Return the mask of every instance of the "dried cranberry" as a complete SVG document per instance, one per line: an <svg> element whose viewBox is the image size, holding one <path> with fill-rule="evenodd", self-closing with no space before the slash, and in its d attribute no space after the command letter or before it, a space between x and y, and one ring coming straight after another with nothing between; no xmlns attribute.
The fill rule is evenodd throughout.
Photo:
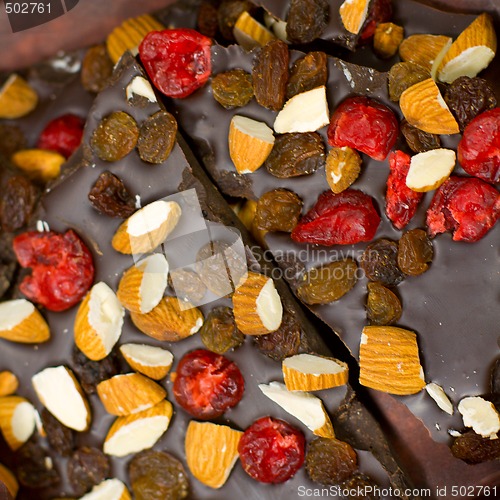
<svg viewBox="0 0 500 500"><path fill-rule="evenodd" d="M77 149L81 142L85 123L83 119L73 114L66 114L54 119L48 123L41 133L38 140L37 147L41 149L52 150L56 151L67 159Z"/></svg>
<svg viewBox="0 0 500 500"><path fill-rule="evenodd" d="M315 205L299 222L291 234L292 239L298 242L327 245L342 244L351 244L372 240L380 223L380 217L375 208L371 197L363 192L352 189L348 189L337 195L331 191L326 191L320 195Z"/></svg>
<svg viewBox="0 0 500 500"><path fill-rule="evenodd" d="M472 120L465 129L461 140L458 146L458 161L467 173L488 182L495 183L500 181L500 106L492 110L482 113Z"/></svg>
<svg viewBox="0 0 500 500"><path fill-rule="evenodd" d="M199 349L188 353L181 360L177 368L177 374L173 388L175 398L180 406L197 418L205 420L215 418L221 415L228 409L234 406L241 400L244 390L244 379L236 364L223 356L204 349Z"/></svg>
<svg viewBox="0 0 500 500"><path fill-rule="evenodd" d="M292 477L300 468L304 462L305 450L305 438L301 431L282 420L263 416L246 429L239 442L238 450L243 468L252 478L265 483L282 483Z"/></svg>
<svg viewBox="0 0 500 500"><path fill-rule="evenodd" d="M372 0L370 3L370 7L364 24L360 36L359 42L361 43L369 41L374 35L377 24L387 22L392 18L392 0Z"/></svg>
<svg viewBox="0 0 500 500"><path fill-rule="evenodd" d="M493 187L477 178L468 178L452 176L440 186L433 198L427 212L427 223L429 235L433 237L438 234L448 231L453 231L453 240L458 241L474 242L480 240L494 225L500 217L500 193Z"/></svg>
<svg viewBox="0 0 500 500"><path fill-rule="evenodd" d="M416 192L406 186L406 178L410 165L410 156L399 150L392 153L389 157L389 164L390 172L387 179L386 204L386 215L396 228L400 230L404 228L414 216L423 197L423 193Z"/></svg>
<svg viewBox="0 0 500 500"><path fill-rule="evenodd" d="M205 84L211 73L211 39L191 29L168 29L160 32L156 31L151 32L144 38L139 47L140 58L149 76L160 91L169 97L182 98L186 97Z"/></svg>
<svg viewBox="0 0 500 500"><path fill-rule="evenodd" d="M62 234L51 231L42 233L34 231L22 233L14 239L13 246L17 258L21 266L32 268L32 274L25 277L20 286L21 292L29 299L53 311L63 311L78 303L86 293L92 284L94 276L94 267L91 253L85 244L73 230L69 230Z"/></svg>
<svg viewBox="0 0 500 500"><path fill-rule="evenodd" d="M376 160L384 160L396 142L399 130L397 118L389 108L375 100L362 96L348 97L337 107L332 116L328 130L328 140L330 145L336 147L348 146L364 153Z"/></svg>

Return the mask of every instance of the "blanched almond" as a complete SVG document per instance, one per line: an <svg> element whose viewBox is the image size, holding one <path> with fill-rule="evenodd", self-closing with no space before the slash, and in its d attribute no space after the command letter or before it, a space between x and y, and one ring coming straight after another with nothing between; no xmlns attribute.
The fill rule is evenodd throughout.
<svg viewBox="0 0 500 500"><path fill-rule="evenodd" d="M13 373L9 371L2 371L0 374L0 397L7 396L15 393L18 389L19 383L17 376Z"/></svg>
<svg viewBox="0 0 500 500"><path fill-rule="evenodd" d="M430 383L425 386L426 391L432 398L440 409L451 415L453 414L453 405L441 386L435 383Z"/></svg>
<svg viewBox="0 0 500 500"><path fill-rule="evenodd" d="M233 29L233 34L238 44L246 50L249 50L266 45L270 41L276 38L269 30L256 20L245 10L238 18Z"/></svg>
<svg viewBox="0 0 500 500"><path fill-rule="evenodd" d="M131 367L133 369L141 373L154 380L159 380L165 377L172 366L173 360L173 356L171 352L163 348L141 344L125 344L120 346L120 350L125 359Z"/></svg>
<svg viewBox="0 0 500 500"><path fill-rule="evenodd" d="M0 90L0 119L16 119L26 115L33 111L37 105L38 101L38 94L27 81L17 74L12 74L4 83Z"/></svg>
<svg viewBox="0 0 500 500"><path fill-rule="evenodd" d="M355 34L359 33L367 17L370 0L345 0L340 7L340 16L345 29L351 33Z"/></svg>
<svg viewBox="0 0 500 500"><path fill-rule="evenodd" d="M399 54L402 60L412 62L428 70L434 78L438 67L452 43L452 39L449 36L425 34L414 34L403 40L399 48Z"/></svg>
<svg viewBox="0 0 500 500"><path fill-rule="evenodd" d="M0 303L0 337L14 342L25 343L39 343L47 341L50 337L50 333L48 325L40 313L31 302L25 299L19 299L15 300L11 300Z"/></svg>
<svg viewBox="0 0 500 500"><path fill-rule="evenodd" d="M119 479L107 479L92 488L90 492L79 499L81 500L131 500L130 494L125 485Z"/></svg>
<svg viewBox="0 0 500 500"><path fill-rule="evenodd" d="M419 153L415 155L411 158L409 170L406 179L406 185L414 191L421 192L426 192L436 189L449 177L455 166L456 160L456 153L452 150L440 148Z"/></svg>
<svg viewBox="0 0 500 500"><path fill-rule="evenodd" d="M0 463L0 481L4 483L8 491L13 498L16 498L19 489L19 485L17 480L14 474L6 467Z"/></svg>
<svg viewBox="0 0 500 500"><path fill-rule="evenodd" d="M493 404L478 396L464 397L458 405L458 409L463 419L464 425L473 429L478 435L492 439L498 439L497 435L500 430L500 415Z"/></svg>
<svg viewBox="0 0 500 500"><path fill-rule="evenodd" d="M31 436L35 429L35 410L32 404L24 398L17 396L8 396L0 398L0 428L6 442L11 450L15 451L21 447Z"/></svg>

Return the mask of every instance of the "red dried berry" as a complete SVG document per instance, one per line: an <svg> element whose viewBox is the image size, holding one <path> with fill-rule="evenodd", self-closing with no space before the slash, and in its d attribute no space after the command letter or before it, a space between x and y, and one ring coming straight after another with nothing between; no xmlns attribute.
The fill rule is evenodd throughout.
<svg viewBox="0 0 500 500"><path fill-rule="evenodd" d="M78 303L91 287L94 277L94 266L91 253L85 244L73 230L69 230L62 234L51 231L42 233L34 231L22 233L13 240L13 249L21 266L32 268L32 274L25 277L20 286L20 291L29 299L43 306L52 311L63 311Z"/></svg>
<svg viewBox="0 0 500 500"><path fill-rule="evenodd" d="M37 145L37 148L56 151L66 158L69 158L73 152L77 149L81 142L82 138L85 121L81 118L73 114L65 114L49 122L40 134Z"/></svg>
<svg viewBox="0 0 500 500"><path fill-rule="evenodd" d="M438 234L448 231L453 231L453 240L458 241L474 242L480 240L494 225L500 217L500 193L493 187L480 179L452 176L440 186L433 198L427 212L427 223L429 235L433 237Z"/></svg>
<svg viewBox="0 0 500 500"><path fill-rule="evenodd" d="M387 179L386 204L386 215L396 228L400 230L404 228L414 216L423 197L423 193L416 192L406 186L406 178L410 165L411 156L399 150L390 154L389 159L389 164L390 172Z"/></svg>
<svg viewBox="0 0 500 500"><path fill-rule="evenodd" d="M265 483L282 483L294 476L303 464L305 455L305 438L301 431L282 420L269 417L262 417L253 423L243 434L239 443L238 450L242 466L246 473L258 481Z"/></svg>
<svg viewBox="0 0 500 500"><path fill-rule="evenodd" d="M292 239L297 242L327 245L342 244L354 244L359 242L372 240L380 223L380 217L375 208L371 197L363 192L352 189L348 189L338 194L328 190L320 195L315 205L299 222L291 234Z"/></svg>
<svg viewBox="0 0 500 500"><path fill-rule="evenodd" d="M375 100L364 96L348 97L337 107L332 116L328 130L328 139L330 146L341 147L347 146L362 152L374 159L381 161L385 159L397 140L399 129L397 118L389 108Z"/></svg>
<svg viewBox="0 0 500 500"><path fill-rule="evenodd" d="M199 349L188 353L181 359L177 368L176 377L173 388L175 398L179 405L189 413L197 418L204 420L212 419L220 416L228 409L235 406L242 398L244 391L244 379L239 369L234 362L219 354L203 349Z"/></svg>
<svg viewBox="0 0 500 500"><path fill-rule="evenodd" d="M482 113L472 120L465 129L461 140L458 146L458 161L467 173L488 182L495 183L500 182L500 106L491 110Z"/></svg>
<svg viewBox="0 0 500 500"><path fill-rule="evenodd" d="M387 22L391 20L393 11L392 8L392 0L371 0L369 11L361 32L358 43L364 43L370 41L374 35L376 27L379 23Z"/></svg>
<svg viewBox="0 0 500 500"><path fill-rule="evenodd" d="M192 29L169 29L161 31L155 31L148 33L139 46L139 52L142 63L157 89L169 97L182 98L186 97L205 84L211 73L211 39Z"/></svg>

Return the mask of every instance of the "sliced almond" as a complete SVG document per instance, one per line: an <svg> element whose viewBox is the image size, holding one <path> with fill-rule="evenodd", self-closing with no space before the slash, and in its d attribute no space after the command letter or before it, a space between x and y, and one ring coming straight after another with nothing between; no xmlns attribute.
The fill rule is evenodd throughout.
<svg viewBox="0 0 500 500"><path fill-rule="evenodd" d="M281 299L276 289L272 279L260 274L249 272L246 277L242 278L233 296L233 310L236 323L241 332L248 335L260 335L269 333L278 329L281 324L283 313L283 308Z"/></svg>
<svg viewBox="0 0 500 500"><path fill-rule="evenodd" d="M17 480L14 474L6 467L0 463L0 482L4 483L8 491L13 498L16 498L19 489L19 485Z"/></svg>
<svg viewBox="0 0 500 500"><path fill-rule="evenodd" d="M81 500L131 500L131 496L125 485L119 479L107 479L92 488L90 492L79 499Z"/></svg>
<svg viewBox="0 0 500 500"><path fill-rule="evenodd" d="M35 429L35 410L32 404L24 398L17 396L8 396L0 398L0 428L6 442L11 450L15 451L21 447L31 436Z"/></svg>
<svg viewBox="0 0 500 500"><path fill-rule="evenodd" d="M145 98L150 102L157 102L156 94L155 94L150 82L141 76L135 76L129 84L126 89L126 96L128 101L132 100L135 96L139 96Z"/></svg>
<svg viewBox="0 0 500 500"><path fill-rule="evenodd" d="M437 85L431 77L410 87L403 92L400 98L400 104L401 110L407 121L412 125L425 132L436 134L454 134L459 133L459 126L449 109L441 94Z"/></svg>
<svg viewBox="0 0 500 500"><path fill-rule="evenodd" d="M200 310L186 302L180 303L179 299L175 297L164 297L156 307L150 312L146 314L131 312L130 316L135 326L142 332L149 336L158 340L174 342L184 339L198 332L203 324L203 316Z"/></svg>
<svg viewBox="0 0 500 500"><path fill-rule="evenodd" d="M493 404L478 396L464 397L458 405L458 410L462 416L465 427L471 427L478 435L492 439L498 439L497 435L500 430L500 415Z"/></svg>
<svg viewBox="0 0 500 500"><path fill-rule="evenodd" d="M399 48L399 54L402 60L415 63L430 71L433 77L435 77L435 72L452 43L452 38L442 35L420 34L414 34L403 40Z"/></svg>
<svg viewBox="0 0 500 500"><path fill-rule="evenodd" d="M31 302L25 299L16 299L7 301L0 303L0 337L14 342L25 343L40 343L49 340L50 336L50 331L48 325L43 317Z"/></svg>
<svg viewBox="0 0 500 500"><path fill-rule="evenodd" d="M451 415L453 414L453 405L441 386L435 383L430 383L425 386L426 391L432 398L436 403L439 408L445 412Z"/></svg>
<svg viewBox="0 0 500 500"><path fill-rule="evenodd" d="M392 394L403 395L415 394L426 386L423 374L423 370L420 362L416 334L411 331L396 327L388 326L368 326L363 329L361 338L359 359L360 373L359 380L361 385Z"/></svg>
<svg viewBox="0 0 500 500"><path fill-rule="evenodd" d="M322 402L319 398L314 395L307 392L296 391L294 392L288 390L284 384L277 382L271 382L269 385L259 384L259 387L266 396L299 420L311 430L315 435L327 438L334 438L335 436L333 427L330 418L326 412Z"/></svg>
<svg viewBox="0 0 500 500"><path fill-rule="evenodd" d="M125 311L112 289L102 281L93 286L79 306L75 320L74 329L74 336L77 347L90 359L96 361L103 359L110 353L114 346L121 336Z"/></svg>
<svg viewBox="0 0 500 500"><path fill-rule="evenodd" d="M285 383L288 390L293 391L313 391L326 389L341 386L346 384L348 380L348 365L344 362L337 359L311 354L299 354L287 358L283 360L282 367Z"/></svg>
<svg viewBox="0 0 500 500"><path fill-rule="evenodd" d="M173 356L171 352L163 348L141 344L125 344L120 347L120 351L131 368L141 373L154 380L159 380L165 377L172 366L173 360Z"/></svg>
<svg viewBox="0 0 500 500"><path fill-rule="evenodd" d="M456 153L452 150L440 148L419 153L415 155L411 158L409 170L406 179L406 185L414 191L421 192L426 192L436 189L449 177L455 166L456 160Z"/></svg>
<svg viewBox="0 0 500 500"><path fill-rule="evenodd" d="M38 94L27 81L17 74L12 74L4 83L0 90L0 119L15 119L20 118L28 114L35 109L38 103Z"/></svg>
<svg viewBox="0 0 500 500"><path fill-rule="evenodd" d="M483 13L476 18L457 38L446 53L438 69L438 76L439 80L447 83L451 83L456 79L461 76L475 77L478 73L487 67L493 59L495 55L497 47L497 41L492 16L487 13Z"/></svg>
<svg viewBox="0 0 500 500"><path fill-rule="evenodd" d="M89 405L79 383L71 371L64 366L46 368L32 377L32 382L38 397L47 410L65 426L78 431L84 431L88 429L91 421L91 414Z"/></svg>
<svg viewBox="0 0 500 500"><path fill-rule="evenodd" d="M66 162L66 158L60 154L54 151L39 149L27 149L18 151L11 156L11 160L14 165L26 173L29 178L39 181L47 182L58 177L61 171L61 166Z"/></svg>
<svg viewBox="0 0 500 500"><path fill-rule="evenodd" d="M276 117L274 124L274 128L275 132L280 134L298 132L313 132L318 130L329 123L329 112L325 86L321 86L295 95L285 103L283 108Z"/></svg>
<svg viewBox="0 0 500 500"><path fill-rule="evenodd" d="M233 34L238 44L246 50L249 51L257 47L265 46L270 41L276 38L267 28L257 21L245 10L238 18L233 29Z"/></svg>
<svg viewBox="0 0 500 500"><path fill-rule="evenodd" d="M148 378L138 373L117 375L102 382L97 385L97 391L100 399L108 413L118 416L125 416L138 413L153 407L165 398L166 392L162 387Z"/></svg>
<svg viewBox="0 0 500 500"><path fill-rule="evenodd" d="M348 147L333 147L329 152L327 156L325 169L326 179L332 191L337 194L343 191L353 184L360 174L362 161L358 152Z"/></svg>
<svg viewBox="0 0 500 500"><path fill-rule="evenodd" d="M225 484L238 457L238 444L243 433L224 425L220 425L209 422L203 422L190 421L186 433L185 444L186 460L191 473L202 483L214 489L220 488Z"/></svg>
<svg viewBox="0 0 500 500"><path fill-rule="evenodd" d="M272 129L264 123L245 117L236 114L231 120L229 132L229 150L231 158L238 173L244 174L253 172L260 168L269 155L273 147L275 140Z"/></svg>
<svg viewBox="0 0 500 500"><path fill-rule="evenodd" d="M181 207L175 201L168 201L158 200L147 205L133 214L119 227L112 240L112 245L115 250L121 253L128 254L138 254L150 252L162 243L175 228L181 216Z"/></svg>
<svg viewBox="0 0 500 500"><path fill-rule="evenodd" d="M2 371L0 374L0 397L7 396L14 394L18 390L19 382L17 376L13 373L9 371Z"/></svg>
<svg viewBox="0 0 500 500"><path fill-rule="evenodd" d="M114 456L121 457L147 449L152 448L168 428L173 412L172 404L165 399L153 407L143 411L116 419L108 432L104 443L103 450L106 454Z"/></svg>
<svg viewBox="0 0 500 500"><path fill-rule="evenodd" d="M340 7L339 11L342 22L346 30L354 34L359 34L365 22L367 17L370 0L345 0Z"/></svg>

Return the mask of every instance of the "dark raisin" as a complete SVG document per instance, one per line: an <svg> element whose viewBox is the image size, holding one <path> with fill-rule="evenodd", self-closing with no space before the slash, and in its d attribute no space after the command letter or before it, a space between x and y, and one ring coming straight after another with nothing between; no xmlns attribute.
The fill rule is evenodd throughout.
<svg viewBox="0 0 500 500"><path fill-rule="evenodd" d="M207 288L199 276L195 271L184 269L176 269L169 272L169 284L173 289L176 296L184 300L187 300L194 304L198 303L205 295Z"/></svg>
<svg viewBox="0 0 500 500"><path fill-rule="evenodd" d="M311 174L325 165L325 146L322 138L317 132L309 132L307 133L290 133L277 136L272 150L264 164L269 173L279 178L287 178Z"/></svg>
<svg viewBox="0 0 500 500"><path fill-rule="evenodd" d="M289 73L289 55L288 46L282 40L273 40L260 49L255 59L252 72L252 76L254 92L257 101L260 105L275 111L280 111L284 104Z"/></svg>
<svg viewBox="0 0 500 500"><path fill-rule="evenodd" d="M409 62L401 62L393 65L389 71L388 80L389 96L392 101L398 102L403 92L410 87L415 84L430 78L429 71L416 64Z"/></svg>
<svg viewBox="0 0 500 500"><path fill-rule="evenodd" d="M360 264L366 275L369 280L377 282L390 287L398 285L404 279L404 275L399 268L397 263L398 247L397 243L387 239L380 239L367 246L360 260Z"/></svg>
<svg viewBox="0 0 500 500"><path fill-rule="evenodd" d="M0 219L2 231L13 232L27 225L35 210L39 195L39 189L28 179L21 175L13 175L6 183L3 189L2 198L0 201Z"/></svg>
<svg viewBox="0 0 500 500"><path fill-rule="evenodd" d="M402 312L401 302L397 296L390 290L379 283L375 282L369 282L367 286L368 292L366 307L367 311L367 316L371 323L375 325L390 325L396 322L400 319Z"/></svg>
<svg viewBox="0 0 500 500"><path fill-rule="evenodd" d="M208 37L215 38L218 30L218 22L217 18L218 6L219 2L212 0L203 0L200 4L198 9L197 20L197 30L204 35Z"/></svg>
<svg viewBox="0 0 500 500"><path fill-rule="evenodd" d="M189 484L186 472L180 461L171 455L165 452L152 450L147 450L136 455L129 464L129 475L133 493L136 500L179 500L187 497L189 492Z"/></svg>
<svg viewBox="0 0 500 500"><path fill-rule="evenodd" d="M328 77L327 58L325 52L314 51L299 59L294 63L291 69L286 89L286 98L289 99L295 95L321 86L326 85Z"/></svg>
<svg viewBox="0 0 500 500"><path fill-rule="evenodd" d="M165 111L159 111L146 119L141 125L137 145L138 152L140 157L143 161L155 164L163 163L169 156L176 142L177 126L177 121L171 114Z"/></svg>
<svg viewBox="0 0 500 500"><path fill-rule="evenodd" d="M36 489L45 488L56 485L60 482L60 477L58 471L52 467L51 458L41 446L31 441L30 440L17 451L15 458L16 464L16 474L19 481L25 487Z"/></svg>
<svg viewBox="0 0 500 500"><path fill-rule="evenodd" d="M44 429L46 433L49 444L56 452L63 456L69 456L73 450L74 444L74 438L73 431L62 424L46 409L44 408L41 413L41 417Z"/></svg>
<svg viewBox="0 0 500 500"><path fill-rule="evenodd" d="M340 484L340 488L344 497L348 499L355 499L376 500L381 497L377 494L377 489L380 489L375 481L370 477L356 471L352 476L352 477Z"/></svg>
<svg viewBox="0 0 500 500"><path fill-rule="evenodd" d="M220 306L211 310L204 322L200 331L201 339L206 348L215 353L222 354L232 349L239 347L244 341L244 335L237 327L232 309L224 306Z"/></svg>
<svg viewBox="0 0 500 500"><path fill-rule="evenodd" d="M104 44L100 44L89 48L86 53L82 62L81 75L81 82L85 90L96 93L100 92L106 87L113 72L113 63Z"/></svg>
<svg viewBox="0 0 500 500"><path fill-rule="evenodd" d="M73 452L67 464L67 472L69 481L75 494L80 497L88 491L94 486L102 482L109 474L111 469L109 458L103 452L96 448L88 447L82 447Z"/></svg>
<svg viewBox="0 0 500 500"><path fill-rule="evenodd" d="M493 460L500 460L500 440L485 438L471 430L454 439L451 449L453 456L470 464L477 464Z"/></svg>
<svg viewBox="0 0 500 500"><path fill-rule="evenodd" d="M231 41L235 40L233 33L233 30L237 20L243 12L248 12L250 13L254 11L256 7L252 2L245 0L224 0L219 7L217 15L219 29L222 35L226 40Z"/></svg>
<svg viewBox="0 0 500 500"><path fill-rule="evenodd" d="M497 103L494 91L487 81L478 77L471 78L466 76L462 76L453 81L445 90L444 97L446 103L458 122L461 131L463 131L473 118L485 111L496 107Z"/></svg>
<svg viewBox="0 0 500 500"><path fill-rule="evenodd" d="M91 145L93 150L101 160L112 162L117 161L129 154L135 148L139 135L139 128L133 117L123 111L114 112L102 119L93 133L91 140Z"/></svg>
<svg viewBox="0 0 500 500"><path fill-rule="evenodd" d="M226 109L230 109L234 107L242 107L249 103L254 94L252 83L252 78L250 74L241 69L235 69L222 73L220 73L213 78L212 83L212 92L214 99Z"/></svg>
<svg viewBox="0 0 500 500"><path fill-rule="evenodd" d="M4 296L9 289L12 283L17 267L16 263L14 261L10 262L2 262L0 259L0 300Z"/></svg>
<svg viewBox="0 0 500 500"><path fill-rule="evenodd" d="M120 178L108 171L104 171L99 177L89 193L88 197L93 207L100 212L110 217L127 218L133 214L136 210L135 199L125 186Z"/></svg>
<svg viewBox="0 0 500 500"><path fill-rule="evenodd" d="M262 195L257 204L255 216L255 224L258 229L269 231L276 231L291 232L297 224L302 210L303 203L300 197L293 192L286 189L279 188L268 192Z"/></svg>
<svg viewBox="0 0 500 500"><path fill-rule="evenodd" d="M500 358L498 358L495 362L491 372L491 391L493 394L500 395Z"/></svg>
<svg viewBox="0 0 500 500"><path fill-rule="evenodd" d="M357 469L357 455L353 448L345 442L333 438L331 439L319 437L309 443L305 459L305 465L307 473L311 479L315 482L326 485L335 485L349 479Z"/></svg>
<svg viewBox="0 0 500 500"><path fill-rule="evenodd" d="M441 141L439 135L429 133L421 130L411 125L404 119L403 119L400 125L400 129L409 147L413 152L418 153L440 148L441 146Z"/></svg>
<svg viewBox="0 0 500 500"><path fill-rule="evenodd" d="M326 0L291 0L287 20L286 31L288 40L293 43L303 44L311 42L322 35L328 23L329 17L329 2Z"/></svg>
<svg viewBox="0 0 500 500"><path fill-rule="evenodd" d="M27 140L23 132L20 128L15 125L0 123L0 154L3 154L6 158L10 158L14 153L18 151L26 148L27 144Z"/></svg>
<svg viewBox="0 0 500 500"><path fill-rule="evenodd" d="M425 272L428 268L433 259L433 245L426 232L421 229L413 229L403 234L399 242L397 258L399 267L405 274L413 276L419 275Z"/></svg>
<svg viewBox="0 0 500 500"><path fill-rule="evenodd" d="M352 259L349 258L344 260L333 262L311 269L303 276L303 280L297 289L297 294L300 299L307 304L326 304L338 300L353 288L357 281L357 263Z"/></svg>

